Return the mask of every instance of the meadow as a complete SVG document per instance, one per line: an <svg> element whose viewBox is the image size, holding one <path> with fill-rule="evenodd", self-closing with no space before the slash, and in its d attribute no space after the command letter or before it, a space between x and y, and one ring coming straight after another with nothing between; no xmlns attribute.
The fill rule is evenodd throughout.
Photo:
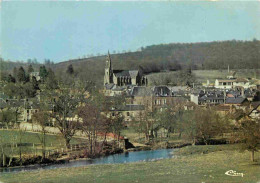
<svg viewBox="0 0 260 183"><path fill-rule="evenodd" d="M179 182L191 183L195 182L226 183L255 183L260 181L260 153L255 154L258 162L250 163L250 153L246 152L240 153L238 145L216 145L214 146L190 146L175 150L175 154L174 158L148 162L142 162L123 164L92 165L83 167L71 168L66 168L51 170L44 170L28 172L22 172L13 174L7 173L0 174L0 181L7 183L37 183L39 182L44 183L59 182L63 183L94 182L111 182L115 183L120 182ZM243 173L243 177L239 176L229 176L224 173L229 170L233 170L239 173Z"/></svg>
<svg viewBox="0 0 260 183"><path fill-rule="evenodd" d="M38 153L41 153L40 148L41 150L41 144L42 134L40 133L27 132L23 131L15 130L0 130L0 142L1 148L3 144L3 151L7 154L11 154L14 156L18 156L19 152L20 151L24 154L28 154L35 153L35 149L39 149ZM46 134L46 148L47 150L65 147L65 142L61 135L56 135ZM85 140L84 139L76 138L72 138L71 143L71 144L75 144L80 143ZM14 152L12 152L11 145L14 146ZM4 144L9 144L9 146L4 146ZM21 145L21 149L20 149L20 145Z"/></svg>
<svg viewBox="0 0 260 183"><path fill-rule="evenodd" d="M193 70L192 73L193 73L195 77L195 81L201 83L206 83L208 79L210 83L214 83L216 78L222 79L226 79L227 76L231 74L226 70ZM154 73L147 75L148 81L149 81L149 85L154 85L154 83L158 83L160 85L164 85L178 82L179 81L176 81L178 71L171 71L167 72L164 72ZM235 77L242 78L253 78L260 79L259 76L260 78L259 72L260 74L260 69L237 69L236 72ZM179 82L180 84L181 82L181 81Z"/></svg>

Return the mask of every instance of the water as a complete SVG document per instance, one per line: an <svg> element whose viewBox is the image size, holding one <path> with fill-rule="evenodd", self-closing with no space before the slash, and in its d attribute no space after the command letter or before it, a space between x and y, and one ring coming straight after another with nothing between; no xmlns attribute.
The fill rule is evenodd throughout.
<svg viewBox="0 0 260 183"><path fill-rule="evenodd" d="M126 153L111 155L105 157L93 159L91 160L80 160L72 161L60 164L44 165L46 166L40 165L24 167L6 168L4 168L0 169L0 172L8 173L10 172L31 171L33 170L48 169L64 168L71 167L78 167L96 164L108 164L125 163L136 162L147 161L151 161L168 158L170 158L174 155L172 153L173 149L162 149L158 150L144 151L139 151Z"/></svg>

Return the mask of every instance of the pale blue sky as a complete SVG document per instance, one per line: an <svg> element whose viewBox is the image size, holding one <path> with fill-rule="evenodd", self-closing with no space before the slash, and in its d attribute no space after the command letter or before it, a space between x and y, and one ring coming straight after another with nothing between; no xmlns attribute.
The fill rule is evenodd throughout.
<svg viewBox="0 0 260 183"><path fill-rule="evenodd" d="M1 13L1 54L4 59L17 60L26 60L29 58L36 58L41 62L45 57L57 62L80 57L84 55L102 53L106 53L109 48L110 51L135 50L143 46L155 44L179 42L205 42L219 40L229 40L233 39L242 40L251 40L254 38L260 39L260 2L55 2L57 1L47 2L2 2Z"/></svg>

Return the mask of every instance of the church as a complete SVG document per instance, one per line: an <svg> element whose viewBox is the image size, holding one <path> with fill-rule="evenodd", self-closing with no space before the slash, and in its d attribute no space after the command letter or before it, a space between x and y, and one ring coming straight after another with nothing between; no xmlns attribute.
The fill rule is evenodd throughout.
<svg viewBox="0 0 260 183"><path fill-rule="evenodd" d="M104 82L104 86L110 85L123 86L147 86L148 82L147 83L147 78L138 70L114 70L112 69L112 65L111 58L109 52L108 52L105 69Z"/></svg>

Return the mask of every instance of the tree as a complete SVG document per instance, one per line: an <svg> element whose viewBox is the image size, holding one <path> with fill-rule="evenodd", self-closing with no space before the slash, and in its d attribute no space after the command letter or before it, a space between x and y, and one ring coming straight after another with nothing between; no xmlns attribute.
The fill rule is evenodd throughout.
<svg viewBox="0 0 260 183"><path fill-rule="evenodd" d="M46 111L42 110L44 108L42 108L41 107L41 111L37 112L38 113L33 114L33 120L40 126L41 130L41 135L38 135L39 140L41 141L42 147L42 160L43 162L45 158L46 144L46 135L47 131L46 128L50 123L51 119L50 114Z"/></svg>
<svg viewBox="0 0 260 183"><path fill-rule="evenodd" d="M67 68L66 74L67 72L69 75L73 75L74 74L74 70L72 64L70 64Z"/></svg>
<svg viewBox="0 0 260 183"><path fill-rule="evenodd" d="M48 76L46 80L46 85L47 89L53 90L54 89L58 89L58 84L54 73L49 67L48 72Z"/></svg>
<svg viewBox="0 0 260 183"><path fill-rule="evenodd" d="M252 161L256 160L254 158L255 151L256 153L260 148L260 121L259 119L255 120L249 119L245 119L241 121L239 125L239 132L237 133L236 140L240 140L238 141L242 142L241 149L242 151L247 150L251 152L251 161Z"/></svg>
<svg viewBox="0 0 260 183"><path fill-rule="evenodd" d="M121 132L124 127L124 118L122 114L120 113L116 114L114 114L116 115L111 118L111 122L109 126L111 128L109 128L112 133L117 135L117 138L118 142L121 134Z"/></svg>
<svg viewBox="0 0 260 183"><path fill-rule="evenodd" d="M29 73L34 72L34 70L31 64L30 64L28 68L28 74L31 74Z"/></svg>
<svg viewBox="0 0 260 183"><path fill-rule="evenodd" d="M5 85L3 91L4 89L4 93L10 97L13 98L13 97L17 97L18 95L19 88L13 83L9 83Z"/></svg>
<svg viewBox="0 0 260 183"><path fill-rule="evenodd" d="M195 110L191 111L186 111L182 114L180 120L179 118L181 124L179 128L179 129L184 135L188 140L192 140L193 144L200 143L204 143L207 145L213 137L220 135L227 131L230 125L229 120L225 119L225 117L221 116L211 109L204 109L196 108Z"/></svg>
<svg viewBox="0 0 260 183"><path fill-rule="evenodd" d="M37 80L33 75L31 82L32 85L35 90L39 90L39 85Z"/></svg>
<svg viewBox="0 0 260 183"><path fill-rule="evenodd" d="M43 65L44 66L40 66L39 73L40 76L43 81L45 81L46 77L47 79L48 73L45 66Z"/></svg>
<svg viewBox="0 0 260 183"><path fill-rule="evenodd" d="M20 82L26 82L27 80L25 71L23 67L20 67L17 73L17 81Z"/></svg>
<svg viewBox="0 0 260 183"><path fill-rule="evenodd" d="M36 96L36 91L37 93L36 86L33 85L33 83L25 83L23 86L23 88L24 96L28 98L32 98Z"/></svg>
<svg viewBox="0 0 260 183"><path fill-rule="evenodd" d="M11 83L9 82L15 83L16 81L14 77L10 74L9 74L7 78L7 82L8 82Z"/></svg>
<svg viewBox="0 0 260 183"><path fill-rule="evenodd" d="M176 122L174 112L170 107L168 107L162 110L163 111L158 110L156 111L155 116L156 122L158 127L164 127L162 128L166 129L166 137L170 137L170 132L171 132L175 129L176 125Z"/></svg>
<svg viewBox="0 0 260 183"><path fill-rule="evenodd" d="M153 125L155 121L154 120L153 114L151 108L151 98L149 97L143 97L142 105L143 103L145 108L143 111L139 111L137 115L135 116L134 120L134 124L136 131L140 132L138 133L142 133L145 135L145 139L148 143L150 141L150 137L153 137Z"/></svg>
<svg viewBox="0 0 260 183"><path fill-rule="evenodd" d="M85 106L80 109L78 114L79 116L82 120L81 130L85 133L88 139L89 145L89 150L91 155L93 155L96 153L95 150L97 139L98 133L104 132L103 131L104 123L106 119L105 120L105 116L102 115L99 107L94 105L93 103L87 103Z"/></svg>
<svg viewBox="0 0 260 183"><path fill-rule="evenodd" d="M192 111L183 111L178 114L177 129L179 132L179 137L184 137L184 139L191 140L193 145L195 145L196 141L196 123L194 119L194 112Z"/></svg>
<svg viewBox="0 0 260 183"><path fill-rule="evenodd" d="M60 96L56 99L53 99L54 107L54 111L51 116L55 119L55 126L60 130L61 134L65 141L67 148L71 147L70 146L70 142L72 138L76 132L79 128L80 124L79 122L79 118L75 117L77 113L77 108L81 101L82 100L80 96L72 95L68 90L64 89L63 89L56 93Z"/></svg>
<svg viewBox="0 0 260 183"><path fill-rule="evenodd" d="M9 129L9 125L14 122L15 118L14 120L14 113L10 108L6 108L8 109L1 110L0 117L0 122L1 120L2 124L5 124L6 128Z"/></svg>
<svg viewBox="0 0 260 183"><path fill-rule="evenodd" d="M17 81L17 68L15 66L13 69L13 76Z"/></svg>

